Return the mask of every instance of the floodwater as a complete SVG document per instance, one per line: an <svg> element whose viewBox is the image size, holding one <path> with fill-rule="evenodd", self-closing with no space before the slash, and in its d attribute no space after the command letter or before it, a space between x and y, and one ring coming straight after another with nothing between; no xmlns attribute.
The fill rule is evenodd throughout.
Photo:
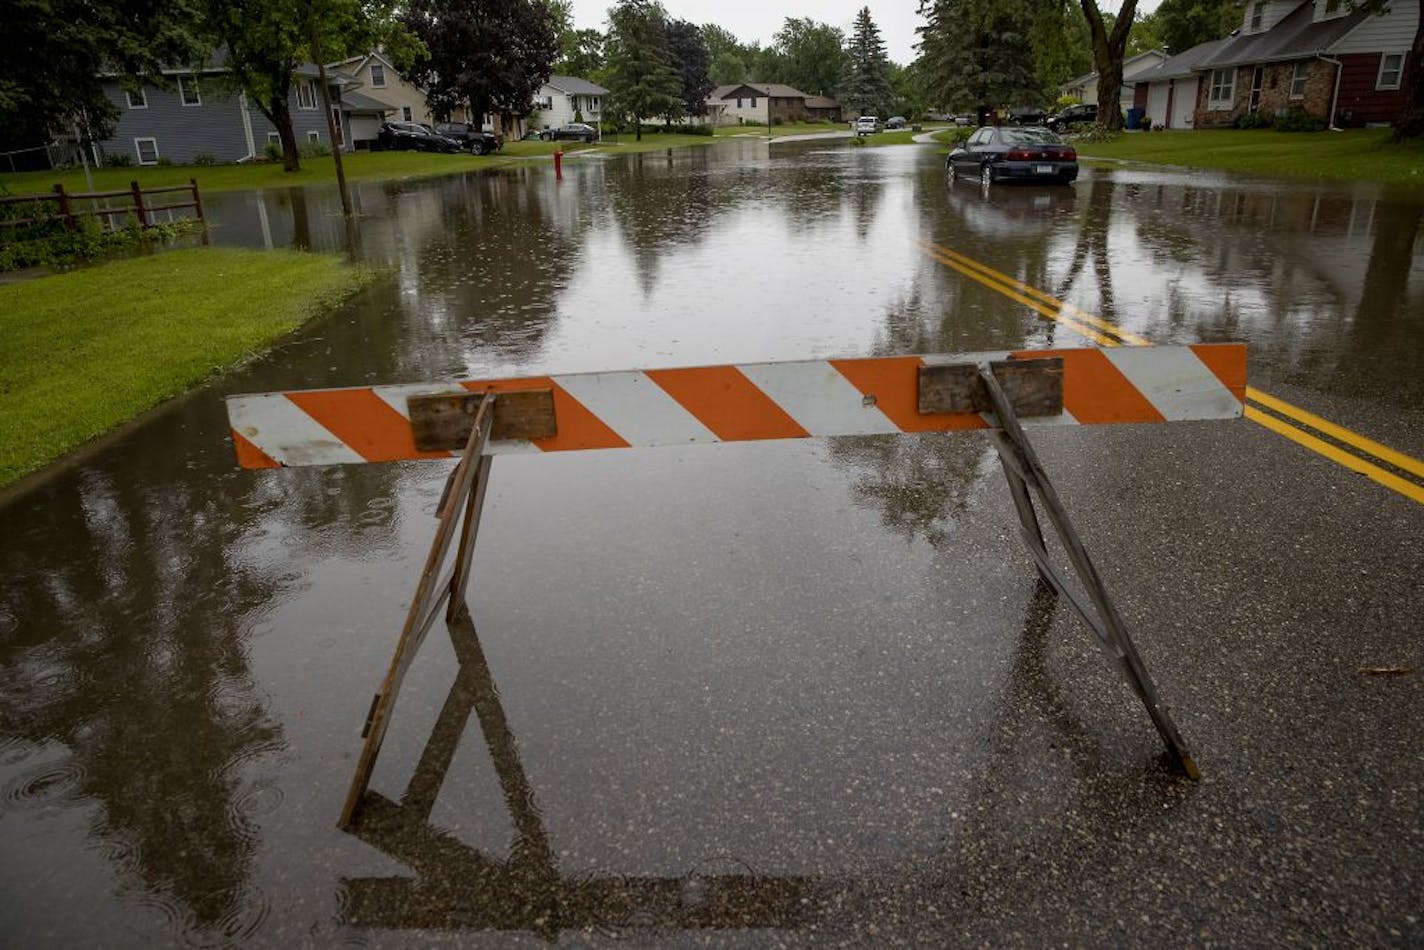
<svg viewBox="0 0 1424 950"><path fill-rule="evenodd" d="M1361 677L1359 667L1420 666L1421 507L1247 421L1046 432L1040 447L1206 776L1194 785L1166 770L1152 726L1081 625L1037 585L988 443L980 434L724 445L501 458L495 462L465 624L432 631L401 695L361 823L350 834L335 827L372 695L384 673L424 556L447 463L240 471L233 462L220 396L236 392L816 357L1085 345L1081 336L925 254L924 241L968 256L1158 343L1247 340L1254 385L1416 457L1424 454L1424 195L1363 184L1288 184L1193 172L1092 169L1071 189L946 187L933 148L746 142L569 164L561 184L545 164L422 182L358 185L359 224L344 226L329 188L211 196L212 243L335 250L389 268L389 277L258 361L167 407L0 506L0 932L14 946L515 942L1135 942L1290 939L1394 943L1424 940L1424 724L1420 675Z"/></svg>

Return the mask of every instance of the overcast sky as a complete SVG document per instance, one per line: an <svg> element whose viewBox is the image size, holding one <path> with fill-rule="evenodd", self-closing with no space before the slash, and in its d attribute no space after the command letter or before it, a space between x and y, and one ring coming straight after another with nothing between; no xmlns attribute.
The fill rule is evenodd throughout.
<svg viewBox="0 0 1424 950"><path fill-rule="evenodd" d="M715 23L729 30L743 42L759 41L763 46L770 44L774 35L787 17L806 17L838 27L850 34L854 17L860 8L867 5L886 45L889 57L897 63L907 64L914 59L913 45L918 39L915 29L922 24L916 0L878 3L865 0L819 0L805 5L768 3L763 0L661 0L671 16L698 24ZM612 0L573 0L574 19L578 28L606 29L606 15ZM1160 0L1139 0L1139 13L1154 10ZM1102 9L1117 9L1120 3L1107 0L1099 4Z"/></svg>

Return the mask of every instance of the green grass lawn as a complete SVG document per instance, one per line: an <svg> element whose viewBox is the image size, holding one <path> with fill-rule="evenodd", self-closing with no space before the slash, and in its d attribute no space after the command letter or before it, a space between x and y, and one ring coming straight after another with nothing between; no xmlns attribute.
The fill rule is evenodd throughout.
<svg viewBox="0 0 1424 950"><path fill-rule="evenodd" d="M340 256L281 251L195 248L124 260L0 287L0 485L7 484L113 427L190 388L212 374L239 363L320 312L330 308L374 279L375 271L346 264Z"/></svg>
<svg viewBox="0 0 1424 950"><path fill-rule="evenodd" d="M1424 185L1424 143L1392 144L1387 128L1313 133L1282 133L1271 130L1225 130L1179 131L1144 134L1125 134L1108 143L1075 142L1079 155L1091 159L1114 159L1247 172L1276 177L1346 179Z"/></svg>
<svg viewBox="0 0 1424 950"><path fill-rule="evenodd" d="M849 123L813 122L801 122L772 126L772 137L831 132L847 132L851 130ZM764 125L740 125L718 126L714 131L715 137L732 137L741 135L766 136L768 128Z"/></svg>

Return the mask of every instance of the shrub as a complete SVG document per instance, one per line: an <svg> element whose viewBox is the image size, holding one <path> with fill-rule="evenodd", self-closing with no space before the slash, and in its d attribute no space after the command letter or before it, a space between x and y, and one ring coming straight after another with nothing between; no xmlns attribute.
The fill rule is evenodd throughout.
<svg viewBox="0 0 1424 950"><path fill-rule="evenodd" d="M332 149L327 143L319 141L311 142L309 141L299 146L299 156L303 158L321 157L330 156L332 153Z"/></svg>
<svg viewBox="0 0 1424 950"><path fill-rule="evenodd" d="M132 158L129 154L120 152L106 154L104 158L104 164L109 167L128 167L132 165Z"/></svg>
<svg viewBox="0 0 1424 950"><path fill-rule="evenodd" d="M1325 126L1323 121L1309 115L1302 109L1297 107L1289 109L1284 115L1277 118L1275 125L1276 130L1280 132L1318 132L1323 130Z"/></svg>
<svg viewBox="0 0 1424 950"><path fill-rule="evenodd" d="M1080 104L1080 100L1076 97L1071 95L1061 95L1055 101L1055 107L1059 110L1068 106Z"/></svg>
<svg viewBox="0 0 1424 950"><path fill-rule="evenodd" d="M1238 117L1233 124L1234 128L1242 130L1260 129L1270 125L1269 119L1265 116L1259 113L1247 113Z"/></svg>
<svg viewBox="0 0 1424 950"><path fill-rule="evenodd" d="M781 116L773 116L770 123L774 126L780 126L784 124L784 118Z"/></svg>
<svg viewBox="0 0 1424 950"><path fill-rule="evenodd" d="M283 156L281 145L277 142L268 141L263 149L263 154L266 159L270 161L280 161Z"/></svg>
<svg viewBox="0 0 1424 950"><path fill-rule="evenodd" d="M1081 131L1070 137L1076 140L1093 143L1114 141L1121 135L1119 131L1109 129L1100 123L1082 126Z"/></svg>
<svg viewBox="0 0 1424 950"><path fill-rule="evenodd" d="M171 166L174 164L172 159L167 156L160 156L157 161L157 165L161 167L166 167Z"/></svg>
<svg viewBox="0 0 1424 950"><path fill-rule="evenodd" d="M707 136L709 137L714 135L714 127L710 124L692 124L681 127L678 131L682 134L698 136Z"/></svg>
<svg viewBox="0 0 1424 950"><path fill-rule="evenodd" d="M197 166L208 167L218 164L216 157L209 153L199 153L194 157L193 164Z"/></svg>

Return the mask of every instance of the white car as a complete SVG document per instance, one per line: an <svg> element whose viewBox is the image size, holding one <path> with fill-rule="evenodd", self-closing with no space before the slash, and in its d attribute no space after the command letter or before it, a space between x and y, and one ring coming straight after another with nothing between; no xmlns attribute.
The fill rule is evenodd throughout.
<svg viewBox="0 0 1424 950"><path fill-rule="evenodd" d="M855 131L857 135L873 134L879 131L879 120L873 116L860 116L855 123Z"/></svg>

